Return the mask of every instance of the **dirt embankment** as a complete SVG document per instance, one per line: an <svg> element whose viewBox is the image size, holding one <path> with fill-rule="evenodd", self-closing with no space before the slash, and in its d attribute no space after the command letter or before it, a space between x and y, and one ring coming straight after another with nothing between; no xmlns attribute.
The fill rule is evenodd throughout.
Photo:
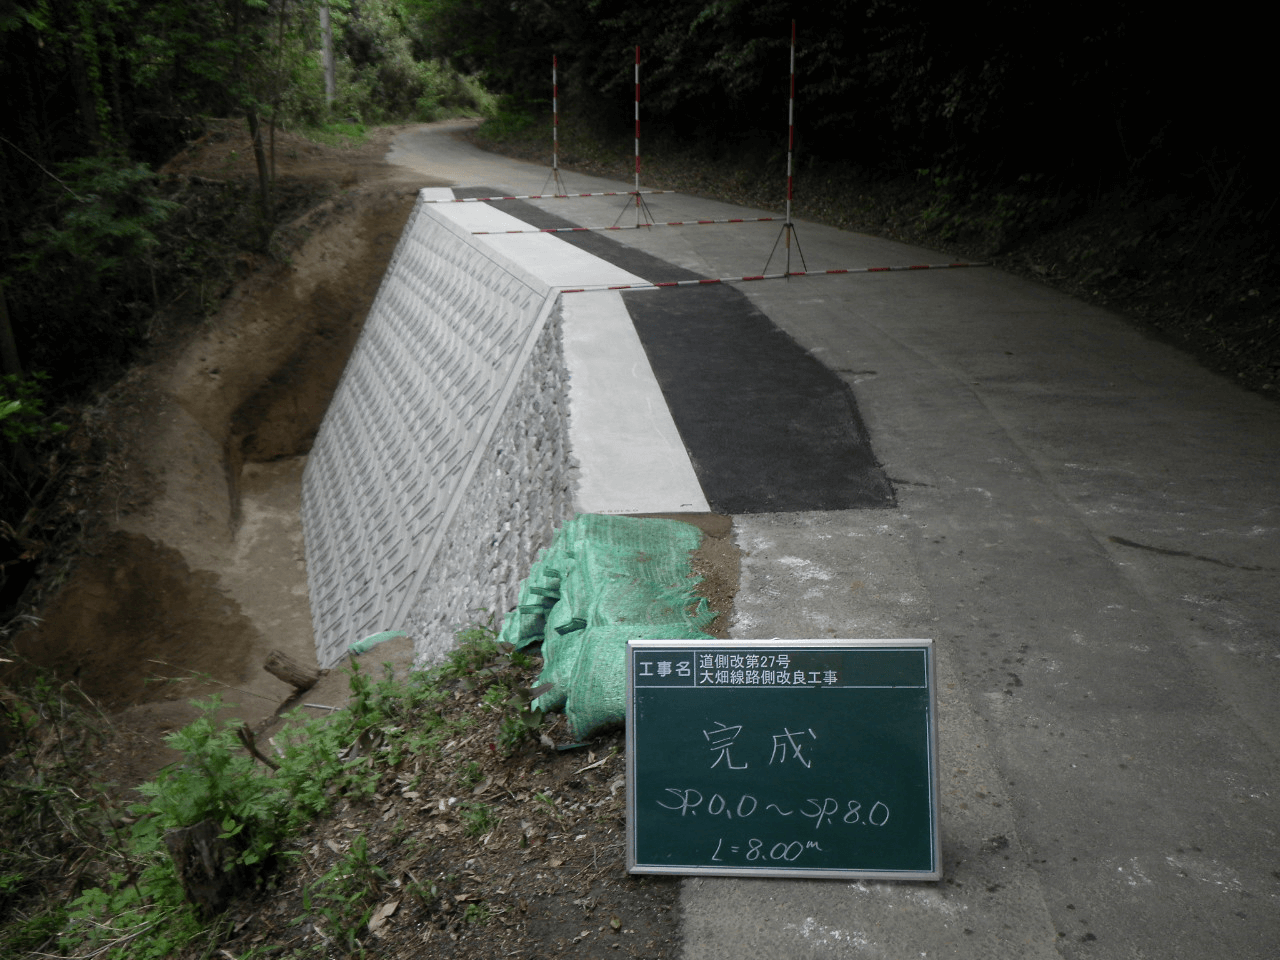
<svg viewBox="0 0 1280 960"><path fill-rule="evenodd" d="M277 175L282 183L307 186L329 197L283 229L295 244L286 261L245 258L252 269L213 315L130 373L105 397L93 415L109 426L114 467L99 504L104 528L41 613L42 621L17 638L16 652L78 685L117 716L120 726L134 735L135 749L121 749L111 776L128 781L147 775L160 757L148 746L193 716L190 698L219 692L238 716L252 722L270 715L293 690L260 668L270 650L279 649L299 661L314 663L299 507L303 463L420 187L433 184L381 160L396 129L387 129L360 148L324 147L285 133L277 144ZM222 179L252 176L252 154L239 127L226 124L191 146L165 169L164 174Z"/></svg>

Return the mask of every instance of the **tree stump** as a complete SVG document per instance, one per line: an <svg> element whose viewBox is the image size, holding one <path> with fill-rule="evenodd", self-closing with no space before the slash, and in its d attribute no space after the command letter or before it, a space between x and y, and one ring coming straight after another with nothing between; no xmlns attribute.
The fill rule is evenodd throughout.
<svg viewBox="0 0 1280 960"><path fill-rule="evenodd" d="M222 839L220 826L215 820L207 819L191 826L170 830L164 835L164 842L175 864L177 874L186 896L207 919L223 910L251 878L244 867L236 863L240 850L234 838Z"/></svg>
<svg viewBox="0 0 1280 960"><path fill-rule="evenodd" d="M272 650L264 664L264 669L282 681L294 687L297 693L304 692L316 684L321 675L318 670L304 666L278 650Z"/></svg>

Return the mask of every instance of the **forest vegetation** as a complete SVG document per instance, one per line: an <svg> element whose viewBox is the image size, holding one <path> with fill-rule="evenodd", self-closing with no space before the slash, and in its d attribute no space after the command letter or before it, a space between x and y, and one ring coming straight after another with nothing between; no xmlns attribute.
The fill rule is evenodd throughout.
<svg viewBox="0 0 1280 960"><path fill-rule="evenodd" d="M62 405L83 402L114 379L140 348L162 336L168 325L207 317L245 259L283 256L273 240L275 228L317 197L274 176L275 131L286 126L318 137L361 138L368 125L484 113L493 103L477 79L459 74L433 52L425 25L428 9L416 0L215 0L196 4L171 0L19 0L0 5L0 81L8 107L0 124L0 375L0 430L0 610L12 607L47 549L74 519L57 505L69 458L59 456ZM166 160L205 133L208 118L231 118L248 128L258 176L254 181L157 174ZM320 10L327 10L333 38L334 91L326 95Z"/></svg>

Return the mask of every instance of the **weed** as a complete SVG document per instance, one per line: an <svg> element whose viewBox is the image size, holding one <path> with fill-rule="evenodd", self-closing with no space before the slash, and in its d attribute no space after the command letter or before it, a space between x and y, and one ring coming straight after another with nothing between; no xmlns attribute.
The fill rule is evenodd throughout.
<svg viewBox="0 0 1280 960"><path fill-rule="evenodd" d="M351 705L324 718L308 720L296 714L276 738L278 769L273 772L244 752L237 720L218 724L219 698L201 700L198 720L166 738L183 756L139 789L147 801L130 808L132 826L110 832L105 801L84 800L47 776L54 755L63 768L78 764L70 743L89 744L91 730L68 711L60 690L42 688L31 702L0 698L0 726L17 747L5 760L24 764L25 782L0 781L5 790L15 789L15 809L34 810L56 803L50 814L65 823L102 823L90 844L105 869L67 904L48 908L0 931L0 953L33 949L55 937L63 953L155 960L184 952L204 937L212 950L222 928L208 925L187 900L164 841L166 831L212 819L234 848L234 865L258 882L287 857L287 840L329 808L339 795L371 794L388 770L409 756L438 755L443 739L465 727L465 718L449 720L442 715L450 681L473 681L491 686L490 706L520 703L527 714L530 690L513 691L501 672L511 650L498 643L493 616L460 632L458 648L446 666L397 680L390 670L380 677L353 666L349 679ZM334 867L303 891L306 910L333 948L363 953L359 937L389 877L370 855L365 836L358 836ZM0 851L0 903L24 895L31 879L28 864ZM463 802L458 809L467 836L482 837L502 822L493 809L479 802ZM484 769L474 760L456 771L459 784L470 787L484 779ZM525 721L511 716L503 743L518 744ZM489 909L473 904L467 911L467 923L486 923ZM418 899L437 898L440 888L435 883L411 891ZM50 754L46 730L56 732Z"/></svg>
<svg viewBox="0 0 1280 960"><path fill-rule="evenodd" d="M49 374L37 370L26 377L10 374L0 377L0 435L12 443L21 443L25 441L39 441L68 429L65 424L52 420L45 412L42 394L47 391Z"/></svg>
<svg viewBox="0 0 1280 960"><path fill-rule="evenodd" d="M457 781L462 788L469 788L474 786L482 781L484 777L483 770L478 762L474 761L470 761L459 769L456 776Z"/></svg>
<svg viewBox="0 0 1280 960"><path fill-rule="evenodd" d="M429 907L440 895L440 889L437 884L433 883L410 882L404 886L405 893L423 907Z"/></svg>
<svg viewBox="0 0 1280 960"><path fill-rule="evenodd" d="M99 718L85 708L93 706L73 684L56 684L41 676L29 685L6 686L0 693L0 923L0 956L18 956L35 949L60 932L68 921L65 899L49 892L66 890L69 864L77 864L70 877L87 883L107 876L97 869L100 862L118 862L121 840L109 822L106 803L85 774L100 734Z"/></svg>
<svg viewBox="0 0 1280 960"><path fill-rule="evenodd" d="M516 716L510 716L503 719L500 725L497 743L498 748L504 756L508 756L515 752L525 741L531 738L531 730Z"/></svg>
<svg viewBox="0 0 1280 960"><path fill-rule="evenodd" d="M314 911L324 922L323 927L326 936L337 942L348 952L364 952L358 937L374 911L374 901L388 877L385 871L370 858L366 837L363 833L352 841L346 853L322 877L303 892L304 916Z"/></svg>
<svg viewBox="0 0 1280 960"><path fill-rule="evenodd" d="M0 951L7 955L18 955L34 951L57 935L67 922L66 910L59 905L46 911L14 922L0 939Z"/></svg>
<svg viewBox="0 0 1280 960"><path fill-rule="evenodd" d="M371 895L376 894L381 883L388 879L386 872L371 860L368 850L367 837L362 833L352 841L346 854L331 870Z"/></svg>
<svg viewBox="0 0 1280 960"><path fill-rule="evenodd" d="M353 719L346 729L349 736L356 736L361 730L374 729L378 732L379 749L387 764L394 767L410 755L436 755L447 734L457 727L456 722L446 721L439 711L444 699L437 673L416 671L403 681L396 680L392 669L387 664L382 679L375 681L353 661L349 679L352 698L347 711Z"/></svg>
<svg viewBox="0 0 1280 960"><path fill-rule="evenodd" d="M472 902L468 903L463 914L463 921L470 925L482 926L488 923L492 913L486 905Z"/></svg>
<svg viewBox="0 0 1280 960"><path fill-rule="evenodd" d="M533 666L532 657L499 640L491 613L484 622L478 622L458 634L458 647L449 654L447 664L443 672L445 676L458 678L464 687L473 690L487 686L480 703L489 710L505 706L513 707L515 712L501 721L495 746L505 756L511 755L526 742L536 739L536 732L544 718L544 711L533 706L533 702L551 687L548 683L532 689L512 684L511 675L512 670L526 670Z"/></svg>
<svg viewBox="0 0 1280 960"><path fill-rule="evenodd" d="M538 119L531 108L523 108L517 105L509 98L503 98L493 107L482 128L484 138L496 141L519 139L537 130Z"/></svg>
<svg viewBox="0 0 1280 960"><path fill-rule="evenodd" d="M513 650L508 655L508 659L510 666L518 670L527 670L533 667L535 663L533 658L522 650Z"/></svg>
<svg viewBox="0 0 1280 960"><path fill-rule="evenodd" d="M490 832L498 826L500 821L491 808L481 803L463 802L460 806L461 817L463 821L465 833L471 837L480 837Z"/></svg>
<svg viewBox="0 0 1280 960"><path fill-rule="evenodd" d="M155 781L142 785L138 790L152 799L144 811L156 819L158 829L172 829L211 820L221 825L224 838L238 837L243 850L239 863L253 868L268 861L282 835L280 824L287 821L284 793L251 756L244 753L232 722L216 728L213 718L222 705L219 696L196 702L204 714L187 727L166 737L168 744L183 753L183 760L162 770Z"/></svg>
<svg viewBox="0 0 1280 960"><path fill-rule="evenodd" d="M541 725L545 716L545 711L533 706L535 700L552 688L552 684L545 683L533 688L517 687L506 702L515 708L515 713L502 721L499 731L498 744L504 756L508 756L519 748L526 741L535 740L537 730Z"/></svg>
<svg viewBox="0 0 1280 960"><path fill-rule="evenodd" d="M302 131L309 139L328 146L341 147L354 147L363 145L369 140L365 125L357 122L341 121L332 121L315 126L306 128Z"/></svg>
<svg viewBox="0 0 1280 960"><path fill-rule="evenodd" d="M486 691L481 699L481 703L486 707L491 709L498 708L504 705L508 698L509 691L505 684L497 682Z"/></svg>
<svg viewBox="0 0 1280 960"><path fill-rule="evenodd" d="M479 671L501 653L494 614L481 609L479 613L486 616L483 621L477 620L457 633L457 646L446 655L446 661L441 671L444 679L467 678Z"/></svg>

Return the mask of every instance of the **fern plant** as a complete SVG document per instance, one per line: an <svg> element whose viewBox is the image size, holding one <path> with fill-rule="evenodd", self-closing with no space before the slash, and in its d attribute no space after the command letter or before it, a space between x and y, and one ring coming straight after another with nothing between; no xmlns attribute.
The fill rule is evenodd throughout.
<svg viewBox="0 0 1280 960"><path fill-rule="evenodd" d="M217 725L214 718L222 704L217 695L197 704L204 713L189 725L165 738L169 745L183 753L183 760L162 770L156 780L138 788L151 799L148 809L161 829L172 829L211 820L219 824L224 838L237 837L242 850L239 861L246 866L257 866L269 858L281 836L287 794L241 746L231 724Z"/></svg>

